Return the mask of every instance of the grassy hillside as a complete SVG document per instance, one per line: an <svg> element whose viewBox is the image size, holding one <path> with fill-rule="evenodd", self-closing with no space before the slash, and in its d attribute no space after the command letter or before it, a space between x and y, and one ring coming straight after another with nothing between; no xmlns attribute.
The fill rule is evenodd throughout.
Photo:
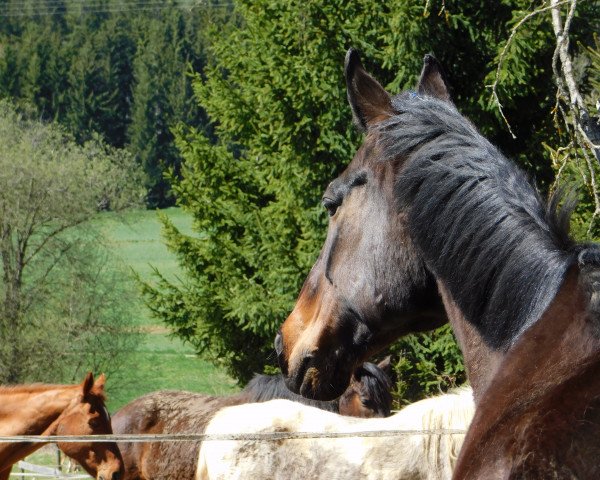
<svg viewBox="0 0 600 480"><path fill-rule="evenodd" d="M131 400L151 391L162 389L180 389L222 395L236 391L235 381L213 365L196 356L191 348L169 334L168 329L152 317L137 293L134 308L136 315L131 320L131 325L139 327L141 344L139 351L135 353L125 378L116 385L108 379L109 395L108 410L113 411ZM125 265L145 279L150 279L154 267L170 278L175 278L180 272L176 259L167 249L162 240L160 232L161 225L156 211L140 210L117 215L112 213L103 213L97 218L96 226L105 234L114 253ZM191 218L175 207L162 211L183 231L191 233ZM131 288L138 292L137 286L132 278Z"/></svg>

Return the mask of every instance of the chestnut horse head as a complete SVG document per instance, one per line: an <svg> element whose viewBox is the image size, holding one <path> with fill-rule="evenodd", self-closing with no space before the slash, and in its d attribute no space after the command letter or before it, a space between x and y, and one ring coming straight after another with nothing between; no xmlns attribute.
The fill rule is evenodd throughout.
<svg viewBox="0 0 600 480"><path fill-rule="evenodd" d="M52 434L60 436L89 435L107 435L112 434L111 419L105 405L105 396L104 392L105 380L104 374L100 375L95 382L92 374L88 373L81 385L79 391L55 422ZM98 480L119 480L123 475L123 463L120 451L115 442L94 442L84 443L58 442L58 447L67 455L75 460L92 476Z"/></svg>
<svg viewBox="0 0 600 480"><path fill-rule="evenodd" d="M8 436L33 435L54 436L104 435L112 433L111 420L104 403L105 399L104 392L105 376L101 375L95 382L92 374L88 373L82 384L68 385L32 384L9 386L0 386L0 434ZM99 480L119 480L123 474L123 461L116 442L57 442L60 449L83 466L88 473ZM43 446L42 442L13 442L0 444L0 479L8 478L12 465Z"/></svg>
<svg viewBox="0 0 600 480"><path fill-rule="evenodd" d="M446 319L435 281L409 236L405 209L397 207L395 196L395 181L399 166L398 162L385 161L379 142L378 124L393 115L390 96L377 82L365 72L355 51L350 50L346 58L345 71L349 100L357 126L366 133L364 142L345 171L327 186L322 202L330 216L326 241L315 264L306 279L294 309L282 326L275 340L280 366L290 389L310 398L328 399L337 397L345 390L356 367L376 352L397 338L408 333L432 329L445 323ZM421 82L420 89L432 88L426 80Z"/></svg>

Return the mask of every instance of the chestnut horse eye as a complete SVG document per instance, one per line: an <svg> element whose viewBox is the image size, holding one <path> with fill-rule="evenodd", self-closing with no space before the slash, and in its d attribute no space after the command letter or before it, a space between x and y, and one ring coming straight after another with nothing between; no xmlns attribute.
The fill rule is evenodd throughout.
<svg viewBox="0 0 600 480"><path fill-rule="evenodd" d="M322 205L324 206L328 213L330 217L334 215L335 215L336 212L341 203L339 201L329 197L323 197L322 201Z"/></svg>

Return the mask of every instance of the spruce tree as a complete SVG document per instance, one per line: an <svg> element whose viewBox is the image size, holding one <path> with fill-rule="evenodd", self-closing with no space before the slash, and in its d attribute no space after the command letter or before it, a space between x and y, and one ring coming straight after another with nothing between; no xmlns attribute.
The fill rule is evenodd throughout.
<svg viewBox="0 0 600 480"><path fill-rule="evenodd" d="M194 30L202 27L203 11L185 12L174 10L157 14L155 18L145 18L138 23L138 48L133 62L134 80L132 95L133 101L131 108L131 124L128 129L129 149L137 156L147 175L148 203L150 207L164 207L173 203L168 182L164 178L165 170L170 168L175 172L179 171L180 157L175 148L172 130L178 122L185 122L191 125L202 125L204 118L195 107L189 73L190 67L200 68L203 46L198 40L203 34Z"/></svg>
<svg viewBox="0 0 600 480"><path fill-rule="evenodd" d="M551 131L543 128L537 138L531 126L541 125L548 111L519 108L548 98L552 72L548 60L550 26L537 19L534 32L519 38L520 48L528 47L523 61L503 72L509 108L519 112L518 142L509 137L485 86L513 25L526 11L530 2L519 0L490 4L484 1L439 1L399 0L382 3L366 1L291 2L280 0L238 0L231 24L214 28L209 57L213 63L194 81L198 102L212 120L217 142L198 129L179 127L176 141L183 157L182 180L173 179L178 202L194 216L196 236L185 236L165 219L165 235L170 248L176 252L188 276L177 283L158 276L157 285L144 285L149 307L179 335L226 367L243 383L254 372L275 364L272 342L276 330L290 312L303 282L321 247L326 229L326 216L318 202L327 183L347 164L361 140L351 124L342 71L345 51L350 45L362 51L367 68L393 92L414 86L424 53L434 53L448 70L456 104L504 150L518 154L528 151L540 176L551 176L552 170L540 147L541 139L551 137ZM393 348L406 360L399 363L399 370L407 376L400 388L410 399L464 380L464 369L448 328L417 342L414 338L401 341ZM518 62L518 52L510 52L511 62Z"/></svg>

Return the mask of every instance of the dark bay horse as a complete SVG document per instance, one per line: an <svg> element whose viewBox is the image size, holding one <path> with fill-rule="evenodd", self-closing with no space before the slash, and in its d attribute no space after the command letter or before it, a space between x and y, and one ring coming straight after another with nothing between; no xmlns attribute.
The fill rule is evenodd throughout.
<svg viewBox="0 0 600 480"><path fill-rule="evenodd" d="M389 417L392 400L390 392L392 387L390 358L388 357L378 364L365 363L355 370L349 387L339 399L327 402L307 399L291 392L286 387L282 376L256 375L241 392L227 396L214 396L182 391L161 391L150 393L132 401L113 415L113 430L119 434L133 434L202 433L215 414L224 407L280 399L292 400L328 411L360 417ZM124 480L140 480L163 479L194 480L200 444L195 442L123 443L119 443L125 466Z"/></svg>
<svg viewBox="0 0 600 480"><path fill-rule="evenodd" d="M110 417L106 409L104 392L105 378L102 374L95 382L92 374L88 373L83 382L77 385L58 385L36 384L0 387L0 435L5 436L34 435L104 435L112 433ZM100 480L118 480L122 478L123 466L121 455L115 443L109 442L75 443L59 443L58 446L64 453L77 462L92 476ZM0 443L0 480L8 479L13 464L42 447L45 443Z"/></svg>
<svg viewBox="0 0 600 480"><path fill-rule="evenodd" d="M274 342L289 388L314 398L329 398L344 388L353 364L395 339L398 334L431 326L414 320L432 309L418 300L435 297L433 290L438 290L464 356L478 406L458 463L454 478L600 478L600 251L596 245L577 245L568 235L569 206L560 209L557 195L546 204L522 172L487 141L453 105L440 67L434 58L426 55L417 90L392 97L365 71L355 50L346 56L345 72L350 105L356 122L367 136L348 168L326 189L322 202L331 215L327 239L291 313ZM437 288L422 280L433 276Z"/></svg>

